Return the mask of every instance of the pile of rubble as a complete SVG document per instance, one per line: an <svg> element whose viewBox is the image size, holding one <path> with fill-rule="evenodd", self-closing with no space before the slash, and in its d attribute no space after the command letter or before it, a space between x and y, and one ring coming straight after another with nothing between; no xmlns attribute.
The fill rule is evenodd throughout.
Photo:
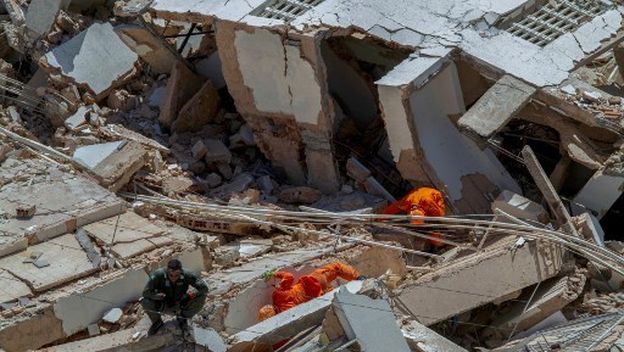
<svg viewBox="0 0 624 352"><path fill-rule="evenodd" d="M0 0L0 225L0 351L471 351L624 351L624 246L620 231L624 186L624 62L623 7L609 1L572 0L483 2L450 0L389 2L329 0L233 0L220 2L160 0ZM191 320L190 334L184 334L169 320L158 334L147 336L150 322L140 301L151 272L178 258L187 270L198 273L209 288L204 309ZM354 281L339 280L325 293L262 321L257 312L271 303L274 289L266 274L287 270L297 279L334 260L350 264L362 276ZM421 186L438 189L448 215L437 216L409 209L398 215L388 210Z"/></svg>

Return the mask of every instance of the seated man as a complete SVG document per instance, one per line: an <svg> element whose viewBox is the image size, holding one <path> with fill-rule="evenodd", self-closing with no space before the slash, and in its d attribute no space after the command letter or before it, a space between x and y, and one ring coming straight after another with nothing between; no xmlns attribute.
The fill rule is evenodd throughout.
<svg viewBox="0 0 624 352"><path fill-rule="evenodd" d="M174 259L168 262L167 269L159 269L153 272L143 292L142 306L152 322L148 335L153 335L164 325L160 313L167 311L176 313L179 326L185 332L188 328L188 321L203 308L208 290L208 288L204 281L197 275L182 268L181 261ZM188 290L190 285L196 290Z"/></svg>
<svg viewBox="0 0 624 352"><path fill-rule="evenodd" d="M265 279L275 278L281 280L272 295L273 304L262 307L259 312L259 320L262 321L305 302L321 296L333 289L331 283L339 277L348 281L364 278L358 274L357 270L346 264L339 262L335 262L317 269L310 274L303 276L294 284L294 276L290 273L284 271L280 271L266 275Z"/></svg>
<svg viewBox="0 0 624 352"><path fill-rule="evenodd" d="M403 214L407 215L428 216L442 216L446 215L445 201L442 193L435 189L426 187L422 187L411 191L409 194L385 208L382 214L391 215L398 215ZM430 242L435 247L439 247L444 244L439 239L443 236L438 233L431 234L438 239L430 239ZM422 219L413 219L410 223L417 225L425 223Z"/></svg>

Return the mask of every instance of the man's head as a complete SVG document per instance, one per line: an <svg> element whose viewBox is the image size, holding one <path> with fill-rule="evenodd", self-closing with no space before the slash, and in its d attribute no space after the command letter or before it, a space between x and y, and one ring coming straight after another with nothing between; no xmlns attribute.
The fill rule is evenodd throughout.
<svg viewBox="0 0 624 352"><path fill-rule="evenodd" d="M180 278L182 271L182 264L179 260L175 259L168 261L167 268L167 275L170 281L174 283Z"/></svg>

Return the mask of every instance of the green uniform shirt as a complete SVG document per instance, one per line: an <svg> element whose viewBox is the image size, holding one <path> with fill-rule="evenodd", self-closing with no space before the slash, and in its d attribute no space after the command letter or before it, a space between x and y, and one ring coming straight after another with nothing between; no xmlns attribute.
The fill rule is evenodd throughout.
<svg viewBox="0 0 624 352"><path fill-rule="evenodd" d="M188 291L189 286L191 286L197 290L197 297L205 297L208 291L208 288L205 282L197 275L184 269L183 269L180 277L174 284L170 281L167 275L166 270L161 268L153 272L143 292L143 297L154 300L157 299L156 294L161 293L167 294L163 301L169 306L173 305L181 299L184 294Z"/></svg>

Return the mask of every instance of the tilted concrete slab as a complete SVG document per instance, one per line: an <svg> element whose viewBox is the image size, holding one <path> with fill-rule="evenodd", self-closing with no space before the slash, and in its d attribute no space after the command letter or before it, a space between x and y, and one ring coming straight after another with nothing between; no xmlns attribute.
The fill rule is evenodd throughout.
<svg viewBox="0 0 624 352"><path fill-rule="evenodd" d="M457 121L459 126L477 134L482 137L488 138L501 129L530 101L532 96L536 92L536 88L527 84L520 80L509 75L505 75L499 80Z"/></svg>
<svg viewBox="0 0 624 352"><path fill-rule="evenodd" d="M135 68L134 66L138 59L138 55L127 47L114 31L112 25L108 22L94 24L73 38L57 47L43 57L40 63L44 68L52 72L56 71L76 82L79 85L86 86L94 92L97 99L104 98L110 90L124 84L131 75Z"/></svg>
<svg viewBox="0 0 624 352"><path fill-rule="evenodd" d="M55 287L67 282L87 275L96 270L76 239L73 234L66 234L43 243L29 247L29 250L0 259L0 268L8 271L12 274L28 283L29 286L37 292L41 292L53 287ZM39 258L46 261L51 265L45 267L39 268L32 264L23 262L31 252L41 252L44 254Z"/></svg>
<svg viewBox="0 0 624 352"><path fill-rule="evenodd" d="M510 249L516 240L510 238L500 241L481 252L468 256L421 277L403 289L399 298L411 312L425 325L431 325L493 301L504 296L557 275L561 268L562 262L561 249L546 243L530 241L515 250Z"/></svg>
<svg viewBox="0 0 624 352"><path fill-rule="evenodd" d="M438 333L415 321L410 321L410 323L402 327L403 336L404 336L412 350L423 352L438 352L442 351L447 352L468 352L467 350L457 345Z"/></svg>
<svg viewBox="0 0 624 352"><path fill-rule="evenodd" d="M546 222L548 219L548 214L545 209L541 205L526 198L518 194L505 190L498 196L491 206L492 211L495 213L496 209L499 209L506 213L521 219L527 219L540 222Z"/></svg>
<svg viewBox="0 0 624 352"><path fill-rule="evenodd" d="M27 285L19 279L14 276L10 273L4 270L0 270L0 303L8 302L13 301L21 297L27 296L31 295L31 291Z"/></svg>
<svg viewBox="0 0 624 352"><path fill-rule="evenodd" d="M527 306L527 302L532 294L532 290L521 296L511 309L509 313L497 317L491 324L491 328L486 328L482 335L485 337L492 335L497 335L502 338L507 338L512 331L518 333L526 330L534 326L577 299L582 292L586 281L585 275L581 273L575 273L559 278L554 278L543 282L532 297L531 303Z"/></svg>
<svg viewBox="0 0 624 352"><path fill-rule="evenodd" d="M122 213L125 209L125 202L110 192L84 177L72 174L58 167L40 160L30 159L23 160L9 159L2 164L0 171L0 196L0 209L10 215L0 228L0 250L0 257L24 249L28 238L31 244L46 240L73 231L78 227ZM35 215L30 219L15 218L15 208L20 204L27 205L34 205L36 209ZM22 245L13 245L21 241ZM15 247L11 251L9 247Z"/></svg>
<svg viewBox="0 0 624 352"><path fill-rule="evenodd" d="M602 170L598 170L576 196L573 199L572 211L577 215L587 211L582 207L575 204L578 203L595 212L598 219L602 218L621 195L624 190L624 176L618 175L611 175L605 174Z"/></svg>
<svg viewBox="0 0 624 352"><path fill-rule="evenodd" d="M97 177L101 185L106 187L113 191L117 191L128 183L131 177L147 163L147 150L140 144L136 142L120 141L107 143L91 145L78 148L73 155L74 159L86 164L93 172Z"/></svg>
<svg viewBox="0 0 624 352"><path fill-rule="evenodd" d="M62 6L63 0L40 0L38 1L32 1L29 5L25 16L27 29L33 33L32 36L35 38L49 32L56 19L57 16Z"/></svg>
<svg viewBox="0 0 624 352"><path fill-rule="evenodd" d="M384 299L373 299L364 295L359 295L351 293L342 286L335 295L332 305L335 313L349 341L356 338L363 351L384 351L409 352L410 349L402 333L397 324L395 316L388 302Z"/></svg>
<svg viewBox="0 0 624 352"><path fill-rule="evenodd" d="M79 331L87 328L89 324L98 322L107 311L113 308L122 307L128 302L137 300L141 297L143 289L148 280L148 274L142 269L120 273L121 276L87 292L75 293L68 296L60 298L54 305L54 312L57 318L62 321L63 329L64 333L69 336Z"/></svg>

